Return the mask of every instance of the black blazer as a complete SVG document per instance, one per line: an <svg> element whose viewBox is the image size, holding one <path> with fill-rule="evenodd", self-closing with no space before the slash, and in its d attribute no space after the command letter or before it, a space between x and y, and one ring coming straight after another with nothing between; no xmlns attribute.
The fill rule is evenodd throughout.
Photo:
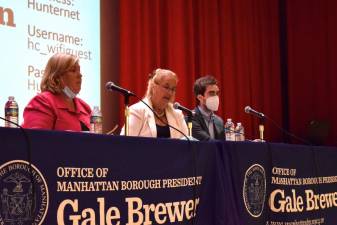
<svg viewBox="0 0 337 225"><path fill-rule="evenodd" d="M198 107L194 108L195 114L192 120L192 136L197 139L201 141L206 140L211 140L211 139L208 128L202 115ZM221 140L224 139L224 123L222 119L218 116L214 114L214 131L215 139Z"/></svg>

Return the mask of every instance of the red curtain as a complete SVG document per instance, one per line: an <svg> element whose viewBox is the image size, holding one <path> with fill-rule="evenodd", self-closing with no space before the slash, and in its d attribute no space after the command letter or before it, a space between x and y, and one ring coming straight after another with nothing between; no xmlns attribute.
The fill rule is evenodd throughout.
<svg viewBox="0 0 337 225"><path fill-rule="evenodd" d="M303 137L308 136L308 125L312 120L329 122L330 126L330 134L326 143L336 145L337 132L335 128L337 125L337 106L336 102L337 92L337 33L336 25L337 17L337 1L331 0L322 1L310 0L303 1L299 0L287 0L288 54L289 97L289 104L290 126L291 132L298 134ZM318 132L325 132L319 129Z"/></svg>
<svg viewBox="0 0 337 225"><path fill-rule="evenodd" d="M221 102L218 114L224 118L231 118L237 122L244 122L247 138L258 138L257 120L243 112L244 106L249 105L263 112L280 124L282 123L279 46L279 26L278 5L277 1L263 0L255 0L251 1L241 0L171 0L167 1L147 0L122 0L120 4L120 77L119 84L142 96L145 92L148 73L157 67L170 69L177 73L179 79L176 100L187 107L194 108L193 84L196 78L209 74L213 75L218 79L221 92ZM276 128L266 123L266 138L275 141L280 140L282 135ZM124 123L123 118L120 123Z"/></svg>

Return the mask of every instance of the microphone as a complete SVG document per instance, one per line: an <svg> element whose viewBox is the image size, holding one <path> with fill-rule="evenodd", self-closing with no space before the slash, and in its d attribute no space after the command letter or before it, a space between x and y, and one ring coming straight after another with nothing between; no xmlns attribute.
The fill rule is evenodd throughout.
<svg viewBox="0 0 337 225"><path fill-rule="evenodd" d="M246 113L255 115L256 116L262 119L266 119L271 122L272 122L274 126L275 126L285 134L290 137L297 139L299 141L308 145L312 145L313 144L308 141L295 135L296 134L291 133L285 129L281 127L273 120L267 116L262 113L257 111L253 109L249 106L246 106L244 110Z"/></svg>
<svg viewBox="0 0 337 225"><path fill-rule="evenodd" d="M193 116L195 113L195 112L181 105L177 102L176 101L173 105L174 110L175 109L178 109L183 111L189 115L189 116Z"/></svg>
<svg viewBox="0 0 337 225"><path fill-rule="evenodd" d="M105 86L107 90L112 91L116 91L121 93L126 96L137 96L132 92L130 91L118 86L112 82L110 81L108 82L107 82Z"/></svg>
<svg viewBox="0 0 337 225"><path fill-rule="evenodd" d="M244 109L244 110L247 114L251 114L257 116L259 118L264 119L265 117L265 115L264 114L253 109L249 106L246 106Z"/></svg>

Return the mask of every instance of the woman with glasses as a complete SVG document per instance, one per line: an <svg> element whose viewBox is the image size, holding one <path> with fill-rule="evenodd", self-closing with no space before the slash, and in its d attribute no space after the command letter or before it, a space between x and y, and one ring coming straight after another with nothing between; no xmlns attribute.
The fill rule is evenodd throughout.
<svg viewBox="0 0 337 225"><path fill-rule="evenodd" d="M149 76L147 91L143 100L147 104L152 108L152 110L142 102L138 102L130 107L129 126L129 135L132 136L155 137L168 138L182 138L184 135L169 126L176 128L187 135L188 129L182 113L180 110L174 110L172 104L175 98L176 88L178 80L176 74L170 70L162 69L155 69ZM124 133L124 127L121 132L122 136Z"/></svg>
<svg viewBox="0 0 337 225"><path fill-rule="evenodd" d="M46 129L55 130L88 131L90 126L90 119L91 109L85 102L77 97L75 96L81 91L82 77L80 70L79 59L71 55L58 53L52 56L47 63L41 83L41 93L37 95L29 102L24 111L23 115L24 121L22 126L26 128Z"/></svg>

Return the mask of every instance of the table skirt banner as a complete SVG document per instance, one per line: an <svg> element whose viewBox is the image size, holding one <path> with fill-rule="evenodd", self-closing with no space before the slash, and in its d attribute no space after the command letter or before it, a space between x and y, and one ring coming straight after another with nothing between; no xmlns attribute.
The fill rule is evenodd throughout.
<svg viewBox="0 0 337 225"><path fill-rule="evenodd" d="M267 143L235 142L216 141L210 142L191 142L180 140L122 137L84 133L25 130L10 128L0 128L0 195L1 199L0 212L0 224L9 225L43 224L74 225L105 225L118 224L123 225L172 224L223 225L311 225L316 224L335 225L337 220L337 149L332 147L320 147Z"/></svg>
<svg viewBox="0 0 337 225"><path fill-rule="evenodd" d="M337 149L330 147L320 147L263 143L233 143L222 143L223 151L217 151L216 159L218 167L217 176L222 184L216 187L219 198L215 199L220 205L217 210L218 224L235 225L239 224L260 225L309 225L318 224L332 225L337 224Z"/></svg>
<svg viewBox="0 0 337 225"><path fill-rule="evenodd" d="M18 129L10 129L0 128L1 155L0 160L0 185L1 205L0 224L57 224L61 225L78 224L84 225L127 224L214 224L215 193L211 191L215 184L215 169L213 165L216 149L215 145L177 140L118 137L82 133L38 131L26 130L31 148L27 149L27 142L22 132Z"/></svg>

